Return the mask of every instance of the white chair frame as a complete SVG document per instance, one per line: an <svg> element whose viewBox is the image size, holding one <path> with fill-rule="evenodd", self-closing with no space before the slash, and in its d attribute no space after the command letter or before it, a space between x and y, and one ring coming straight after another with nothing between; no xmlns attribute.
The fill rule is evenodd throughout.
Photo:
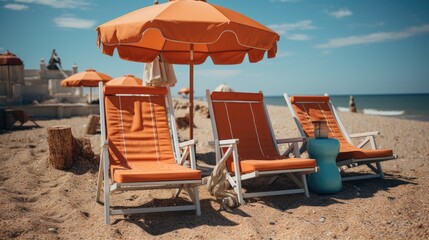
<svg viewBox="0 0 429 240"><path fill-rule="evenodd" d="M101 191L103 187L104 201L105 223L110 225L110 215L124 215L144 213L175 211L195 210L197 216L201 216L201 211L198 186L203 184L203 180L189 180L167 181L141 182L119 183L112 180L109 175L110 163L108 151L108 142L106 132L105 111L105 107L103 87L103 83L99 82L100 114L101 136L101 147L100 164L98 176L96 201L100 203ZM137 208L111 209L110 196L111 192L120 191L149 190L153 189L179 189L176 193L177 196L181 189L185 189L192 201L193 205L144 208ZM168 91L166 98L166 102L169 122L172 138L171 138L174 155L177 163L181 165L188 163L192 169L196 169L196 165L195 150L194 145L198 142L191 140L185 142L179 143L177 133L176 124L170 91L167 87Z"/></svg>
<svg viewBox="0 0 429 240"><path fill-rule="evenodd" d="M380 178L385 179L383 171L381 164L384 161L397 159L397 155L386 157L373 158L357 159L347 159L335 162L342 173L349 168L357 167L361 165L366 165L375 174L367 174L359 176L355 176L347 177L342 176L342 181L357 180L373 178ZM369 143L372 149L378 149L375 137L381 133L379 131L363 132L365 133L348 134L344 126L341 121L335 108L329 99L328 105L332 112L337 122L342 134L350 144L354 145L351 138L360 138L362 139L356 147L361 148L365 146ZM297 126L302 137L307 137L293 107L288 94L284 92L284 98L288 107ZM302 153L306 151L305 143L300 152ZM325 93L324 96L330 96Z"/></svg>
<svg viewBox="0 0 429 240"><path fill-rule="evenodd" d="M219 139L215 120L215 116L210 91L206 89L206 97L208 104L211 122L213 133L214 141L208 143L215 148L216 162L218 164L233 155L234 172L227 172L227 178L228 182L237 195L239 204L245 204L244 198L252 198L256 197L291 194L302 193L307 197L309 197L309 193L306 180L306 174L313 173L318 171L318 167L312 168L292 169L268 171L255 171L250 173L242 174L240 171L239 155L237 147L239 143L239 139ZM285 175L291 179L299 188L297 189L292 189L275 191L255 192L244 192L242 188L242 181L243 181L263 176L270 176L270 175L275 177L271 180L271 183L277 179L281 175ZM271 132L272 140L278 152L279 152L278 144L289 144L288 148L283 155L287 156L292 152L298 159L300 156L299 147L298 143L304 141L304 138L275 139L274 132L268 114L266 107L263 101L262 101L269 126ZM247 103L250 101L227 101L225 102L243 103ZM225 153L220 149L227 148Z"/></svg>

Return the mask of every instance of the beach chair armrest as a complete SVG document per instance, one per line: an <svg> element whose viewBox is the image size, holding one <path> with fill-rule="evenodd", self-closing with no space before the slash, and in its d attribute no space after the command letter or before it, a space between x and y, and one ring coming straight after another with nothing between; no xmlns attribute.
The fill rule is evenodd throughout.
<svg viewBox="0 0 429 240"><path fill-rule="evenodd" d="M194 146L197 144L197 140L193 139L187 141L180 143L179 142L179 147L184 149L182 153L181 152L181 157L179 163L180 165L185 166L185 164L188 160L190 164L190 168L195 169L196 169L196 160L195 155L196 155Z"/></svg>
<svg viewBox="0 0 429 240"><path fill-rule="evenodd" d="M372 150L373 149L377 149L377 145L376 143L375 136L379 135L381 133L378 131L373 131L371 132L359 133L350 135L351 138L364 138L357 146L358 148L362 148L363 147L370 142Z"/></svg>
<svg viewBox="0 0 429 240"><path fill-rule="evenodd" d="M289 145L288 149L281 155L286 157L289 156L292 152L294 156L298 158L300 157L300 150L299 145L298 143L302 142L303 144L306 140L306 138L304 137L295 137L297 138L278 139L276 139L276 143L279 144L287 144Z"/></svg>
<svg viewBox="0 0 429 240"><path fill-rule="evenodd" d="M239 143L239 139L226 139L224 140L219 140L218 143L220 146L227 146L233 144L237 144ZM208 144L213 147L215 147L216 143L216 141L208 141Z"/></svg>
<svg viewBox="0 0 429 240"><path fill-rule="evenodd" d="M373 132L368 132L360 133L350 134L350 137L353 138L365 137L370 136L375 136L380 135L380 132L378 131L371 131Z"/></svg>
<svg viewBox="0 0 429 240"><path fill-rule="evenodd" d="M196 145L198 141L194 139L191 140L190 140L183 142L179 143L179 147L181 148L192 145Z"/></svg>
<svg viewBox="0 0 429 240"><path fill-rule="evenodd" d="M307 139L304 137L296 137L294 138L288 138L280 139L276 139L276 143L279 144L293 143L298 142L303 142Z"/></svg>

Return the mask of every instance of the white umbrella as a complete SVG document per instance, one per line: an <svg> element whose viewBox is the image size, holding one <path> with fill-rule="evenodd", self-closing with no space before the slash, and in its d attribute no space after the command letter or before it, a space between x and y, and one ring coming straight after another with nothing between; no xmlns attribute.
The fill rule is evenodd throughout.
<svg viewBox="0 0 429 240"><path fill-rule="evenodd" d="M234 92L234 90L228 85L224 83L223 83L217 87L214 91L223 92Z"/></svg>

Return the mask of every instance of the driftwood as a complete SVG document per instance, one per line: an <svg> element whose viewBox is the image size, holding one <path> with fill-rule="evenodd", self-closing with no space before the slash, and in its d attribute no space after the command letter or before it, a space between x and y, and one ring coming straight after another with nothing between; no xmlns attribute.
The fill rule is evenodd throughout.
<svg viewBox="0 0 429 240"><path fill-rule="evenodd" d="M73 166L73 163L76 163L80 158L90 160L94 160L94 154L92 150L90 140L85 138L74 138L71 131L71 127L66 125L62 125L58 126L49 127L47 130L49 149L50 152L49 159L50 164L56 169L64 170L69 169Z"/></svg>

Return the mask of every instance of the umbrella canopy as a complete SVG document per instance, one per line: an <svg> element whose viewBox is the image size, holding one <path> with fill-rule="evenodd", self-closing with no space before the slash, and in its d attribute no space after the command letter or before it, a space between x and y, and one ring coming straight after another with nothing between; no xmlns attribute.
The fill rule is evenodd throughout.
<svg viewBox="0 0 429 240"><path fill-rule="evenodd" d="M234 90L228 85L224 83L223 83L217 87L214 91L223 92L234 92Z"/></svg>
<svg viewBox="0 0 429 240"><path fill-rule="evenodd" d="M192 45L194 50L192 62L196 64L202 64L209 55L215 64L241 64L247 52L250 62L256 62L262 60L265 52L269 51L269 57L274 57L277 49L276 43L279 39L279 35L261 24L235 11L203 1L187 0L177 0L142 8L100 25L97 29L98 35L98 45L101 45L103 54L113 55L115 48L122 59L141 62L152 62L156 56L162 53L167 62L173 64L191 64L191 58L190 50Z"/></svg>
<svg viewBox="0 0 429 240"><path fill-rule="evenodd" d="M133 75L124 75L124 76L116 78L113 79L106 83L106 85L114 85L131 86L141 86L143 81L141 80L143 79L138 78Z"/></svg>
<svg viewBox="0 0 429 240"><path fill-rule="evenodd" d="M86 87L90 87L90 105L92 102L92 87L98 87L98 83L101 81L105 83L111 80L113 78L103 73L98 72L93 69L88 69L83 72L77 73L61 81L61 86L64 87L76 87L81 86ZM90 109L90 114L91 112L91 107Z"/></svg>
<svg viewBox="0 0 429 240"><path fill-rule="evenodd" d="M106 83L112 79L113 78L103 73L98 72L93 69L88 69L83 72L77 73L61 81L61 86L64 87L75 87L79 86L90 87L98 87L98 82L102 81L102 82Z"/></svg>
<svg viewBox="0 0 429 240"><path fill-rule="evenodd" d="M14 54L9 51L4 52L6 53L0 54L0 65L4 66L5 65L9 66L12 65L23 65L23 63L21 59Z"/></svg>
<svg viewBox="0 0 429 240"><path fill-rule="evenodd" d="M5 66L7 70L7 84L6 88L7 96L8 98L12 96L12 92L13 92L12 88L11 79L10 66L16 66L23 65L23 63L21 59L14 54L7 50L5 53L1 54L0 55L0 66Z"/></svg>
<svg viewBox="0 0 429 240"><path fill-rule="evenodd" d="M259 62L267 52L269 58L274 57L277 50L277 42L280 38L278 34L259 23L235 11L203 1L187 0L177 0L142 8L100 25L97 29L98 35L97 42L103 53L112 56L116 48L120 58L127 60L141 62L152 62L158 55L162 54L167 63L174 64L190 64L190 126L193 126L193 64L201 64L210 56L214 64L238 64L242 62L247 54L250 62ZM193 138L193 128L190 127L190 138Z"/></svg>
<svg viewBox="0 0 429 240"><path fill-rule="evenodd" d="M178 94L183 94L188 95L190 93L190 89L186 87L182 88L178 91Z"/></svg>

